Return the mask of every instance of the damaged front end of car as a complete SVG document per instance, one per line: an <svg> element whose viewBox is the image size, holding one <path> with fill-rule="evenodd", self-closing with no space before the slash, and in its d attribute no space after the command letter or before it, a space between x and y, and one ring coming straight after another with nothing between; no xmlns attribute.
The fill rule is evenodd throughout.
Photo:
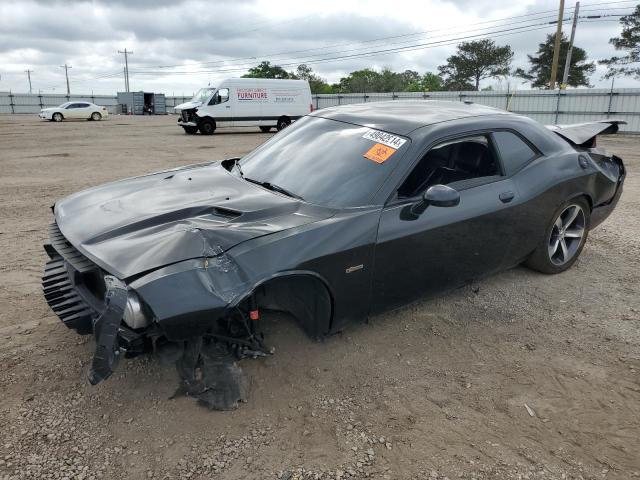
<svg viewBox="0 0 640 480"><path fill-rule="evenodd" d="M211 409L226 410L234 408L247 397L247 379L236 362L242 358L263 356L269 354L258 326L260 316L254 295L249 287L248 280L231 257L218 248L210 249L207 256L176 263L124 281L108 273L73 246L54 222L49 229L49 242L44 246L49 257L42 280L45 300L66 326L81 334L94 334L96 347L89 374L90 383L96 385L110 376L123 356L129 358L146 353L155 353L161 360L175 363L181 380L175 394L192 396ZM179 292L168 297L167 292Z"/></svg>

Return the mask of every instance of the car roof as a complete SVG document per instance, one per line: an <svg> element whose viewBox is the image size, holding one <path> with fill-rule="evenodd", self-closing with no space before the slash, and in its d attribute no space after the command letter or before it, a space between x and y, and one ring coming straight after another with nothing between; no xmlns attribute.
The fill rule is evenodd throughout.
<svg viewBox="0 0 640 480"><path fill-rule="evenodd" d="M494 108L466 102L427 100L396 100L390 101L364 103L325 108L314 112L310 115L369 127L402 135L406 135L418 128L438 123L465 118L492 115L514 115L508 112Z"/></svg>

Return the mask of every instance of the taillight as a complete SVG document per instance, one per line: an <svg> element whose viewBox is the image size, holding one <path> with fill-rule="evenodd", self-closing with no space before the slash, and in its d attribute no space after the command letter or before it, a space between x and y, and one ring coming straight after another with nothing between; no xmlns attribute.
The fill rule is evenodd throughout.
<svg viewBox="0 0 640 480"><path fill-rule="evenodd" d="M102 107L102 110L105 111L107 110L106 107Z"/></svg>
<svg viewBox="0 0 640 480"><path fill-rule="evenodd" d="M310 105L310 112L313 112L314 111L314 107L312 103Z"/></svg>

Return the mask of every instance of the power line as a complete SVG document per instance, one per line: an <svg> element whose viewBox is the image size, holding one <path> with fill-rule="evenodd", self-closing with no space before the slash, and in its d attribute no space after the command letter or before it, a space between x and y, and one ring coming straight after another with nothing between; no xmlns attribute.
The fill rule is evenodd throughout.
<svg viewBox="0 0 640 480"><path fill-rule="evenodd" d="M412 51L454 44L473 38L485 37L486 38L494 38L521 33L545 29L554 26L555 22L547 22L540 24L528 25L467 36L465 36L432 42L422 43L399 47L346 55L340 55L332 57L308 59L299 59L295 62L289 63L281 63L280 67L294 66L298 64L315 64L354 58L363 58L373 56ZM205 70L182 72L133 72L137 74L154 75L162 74L171 75L225 73L244 71L247 67L238 68L211 70ZM563 23L568 22L570 19L563 19Z"/></svg>

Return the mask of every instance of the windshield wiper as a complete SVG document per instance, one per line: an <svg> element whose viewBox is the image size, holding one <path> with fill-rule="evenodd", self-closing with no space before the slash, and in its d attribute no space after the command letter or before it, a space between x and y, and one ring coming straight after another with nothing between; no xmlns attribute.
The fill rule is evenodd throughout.
<svg viewBox="0 0 640 480"><path fill-rule="evenodd" d="M245 180L250 182L261 186L270 190L281 193L287 196L300 200L305 201L302 197L294 193L289 191L284 188L269 182L257 180L242 176ZM240 172L241 176L242 174L241 170Z"/></svg>

